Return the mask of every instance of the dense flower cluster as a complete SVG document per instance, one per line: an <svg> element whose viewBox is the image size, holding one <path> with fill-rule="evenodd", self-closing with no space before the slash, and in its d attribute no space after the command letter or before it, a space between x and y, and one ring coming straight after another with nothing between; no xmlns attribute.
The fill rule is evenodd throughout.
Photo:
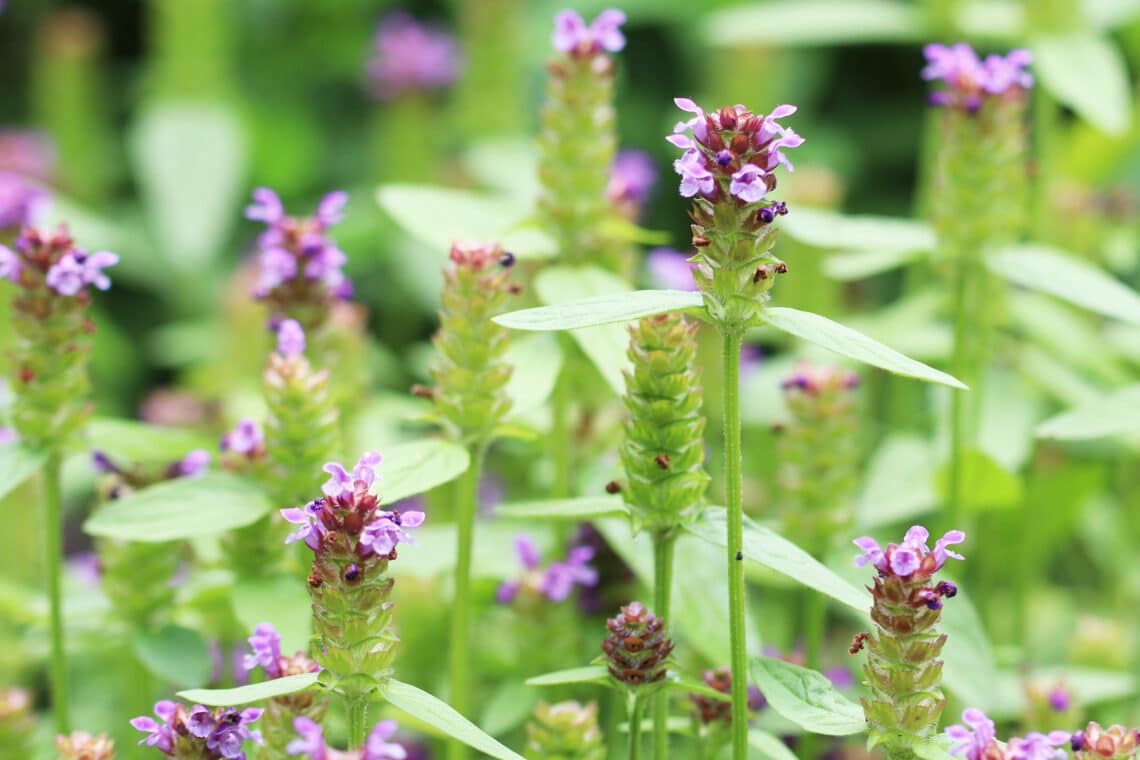
<svg viewBox="0 0 1140 760"><path fill-rule="evenodd" d="M885 550L873 538L866 536L855 539L853 543L864 552L855 559L856 565L861 567L870 564L878 570L881 576L893 576L911 583L923 583L943 567L948 558L963 559L961 555L946 547L961 543L965 540L965 534L957 529L949 531L937 540L932 551L928 544L929 532L923 526L911 526L901 543L889 543ZM953 596L952 592L941 595Z"/></svg>
<svg viewBox="0 0 1140 760"><path fill-rule="evenodd" d="M385 16L376 29L371 56L367 65L367 73L372 93L380 100L392 100L404 94L437 89L450 85L458 77L461 67L461 57L455 39L451 34L420 22L407 13L395 12Z"/></svg>
<svg viewBox="0 0 1140 760"><path fill-rule="evenodd" d="M575 701L560 702L552 705L540 700L535 709L533 718L526 726L527 738L526 749L528 758L548 758L552 760L603 760L606 756L605 742L597 720L597 703L593 702L583 705Z"/></svg>
<svg viewBox="0 0 1140 760"><path fill-rule="evenodd" d="M674 102L681 110L695 114L692 118L677 123L672 134L665 139L686 152L674 162L674 169L681 177L680 191L683 197L702 196L712 201L726 194L745 204L759 203L776 185L775 168L783 164L790 172L794 168L783 151L800 146L805 140L791 129L781 125L776 121L797 112L793 105L778 105L768 116L754 114L743 105L727 106L708 114L689 98L676 98Z"/></svg>
<svg viewBox="0 0 1140 760"><path fill-rule="evenodd" d="M619 52L624 48L626 40L620 28L626 21L626 15L621 11L613 8L604 10L588 25L577 11L564 10L556 14L552 42L554 48L573 57L587 57L603 51L614 53Z"/></svg>
<svg viewBox="0 0 1140 760"><path fill-rule="evenodd" d="M598 581L598 573L589 563L594 557L594 548L587 546L576 546L571 548L566 559L552 562L545 569L541 568L541 557L532 539L526 535L518 535L515 540L515 548L525 573L524 577L502 581L496 592L496 601L509 605L524 589L536 592L555 602L565 601L576 586L594 586Z"/></svg>
<svg viewBox="0 0 1140 760"><path fill-rule="evenodd" d="M926 45L923 52L929 64L922 70L923 80L944 82L949 89L934 91L929 98L934 105L953 107L971 112L980 108L986 97L1016 97L1033 86L1033 75L1024 70L1034 59L1028 50L1014 49L1004 56L992 54L982 60L971 46L961 41L951 46L934 43Z"/></svg>
<svg viewBox="0 0 1140 760"><path fill-rule="evenodd" d="M148 716L140 716L129 721L133 727L147 734L140 742L153 747L172 757L188 757L225 758L229 760L245 760L246 755L242 748L247 739L259 744L262 740L258 731L249 729L249 725L259 719L263 711L259 708L248 708L239 711L235 708L208 708L202 705L196 705L188 710L182 705L165 700L155 703L154 711L161 723Z"/></svg>
<svg viewBox="0 0 1140 760"><path fill-rule="evenodd" d="M253 203L246 208L246 217L251 220L263 222L267 228L258 238L258 278L253 293L257 298L270 300L287 312L290 305L328 298L348 299L353 294L352 284L342 270L347 258L327 232L343 218L343 209L347 201L347 194L341 191L330 192L322 198L314 215L307 217L287 216L279 196L270 189L262 187L253 191Z"/></svg>
<svg viewBox="0 0 1140 760"><path fill-rule="evenodd" d="M634 601L622 607L619 615L606 621L610 634L602 641L602 648L607 658L606 665L611 676L618 682L634 688L642 685L659 683L665 679L667 671L667 659L673 650L673 643L667 634L664 622L650 611L640 602Z"/></svg>
<svg viewBox="0 0 1140 760"><path fill-rule="evenodd" d="M400 744L389 741L396 731L398 726L395 720L387 719L377 723L367 737L362 750L342 752L331 748L326 744L321 726L307 717L297 717L293 723L299 737L290 742L286 750L289 755L298 755L307 757L311 760L405 760L408 756L407 750Z"/></svg>
<svg viewBox="0 0 1140 760"><path fill-rule="evenodd" d="M54 232L46 233L34 228L25 228L15 241L14 250L0 244L0 276L29 289L36 288L44 284L57 294L70 297L85 293L86 286L93 285L100 290L107 290L112 282L103 270L118 263L120 257L108 251L88 252L74 245L74 240L62 226Z"/></svg>
<svg viewBox="0 0 1140 760"><path fill-rule="evenodd" d="M727 699L718 699L699 693L690 693L689 698L693 704L696 717L704 725L715 723L730 723L732 719L731 702ZM713 670L704 670L700 679L709 687L728 696L731 692L732 677L730 668L724 667ZM768 704L757 686L748 684L748 706L750 711L755 712L764 708Z"/></svg>
<svg viewBox="0 0 1140 760"><path fill-rule="evenodd" d="M964 710L962 717L964 724L951 725L946 730L946 735L955 742L949 751L953 755L962 755L967 760L1053 760L1067 757L1067 752L1060 748L1070 742L1071 734L1063 731L1052 731L1048 735L1033 731L1024 737L1016 737L1009 740L1004 748L997 742L994 722L976 707Z"/></svg>

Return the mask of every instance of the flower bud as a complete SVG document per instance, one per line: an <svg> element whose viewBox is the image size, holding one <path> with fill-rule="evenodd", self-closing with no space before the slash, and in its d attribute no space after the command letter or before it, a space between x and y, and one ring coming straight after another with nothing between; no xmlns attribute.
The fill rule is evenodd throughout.
<svg viewBox="0 0 1140 760"><path fill-rule="evenodd" d="M637 689L642 686L659 684L665 678L667 671L667 660L673 649L673 643L666 633L663 621L657 617L640 603L636 601L622 607L619 616L606 620L610 634L602 641L602 649L607 659L607 668L612 678L630 689Z"/></svg>

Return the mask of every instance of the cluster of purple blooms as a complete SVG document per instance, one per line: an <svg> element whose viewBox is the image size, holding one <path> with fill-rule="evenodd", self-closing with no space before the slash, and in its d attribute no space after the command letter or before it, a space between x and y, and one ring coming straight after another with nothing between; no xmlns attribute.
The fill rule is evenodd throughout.
<svg viewBox="0 0 1140 760"><path fill-rule="evenodd" d="M0 244L0 276L20 285L25 266L46 270L45 280L48 287L63 296L76 296L90 284L101 290L107 290L111 284L110 278L102 270L118 263L119 255L106 251L88 252L75 246L71 237L63 227L46 236L33 228L25 228L15 241L15 251Z"/></svg>
<svg viewBox="0 0 1140 760"><path fill-rule="evenodd" d="M299 755L306 756L311 760L405 760L408 756L407 750L400 744L389 741L395 733L398 727L395 720L387 719L377 723L367 737L363 749L356 752L342 752L328 747L321 726L307 717L299 716L294 719L294 727L300 737L287 744L286 751L289 755Z"/></svg>
<svg viewBox="0 0 1140 760"><path fill-rule="evenodd" d="M632 149L624 149L617 153L611 165L609 180L606 191L607 198L627 217L635 218L647 201L658 177L658 169L651 156L643 151Z"/></svg>
<svg viewBox="0 0 1140 760"><path fill-rule="evenodd" d="M353 289L351 281L342 270L348 258L328 234L328 229L342 220L347 194L340 190L326 194L319 203L315 214L310 217L293 217L286 215L282 202L275 191L262 187L253 191L253 203L246 208L246 217L251 220L263 222L267 229L258 237L258 279L253 291L255 297L265 299L282 286L293 283L320 283L334 298L347 299L352 296Z"/></svg>
<svg viewBox="0 0 1140 760"><path fill-rule="evenodd" d="M584 58L604 51L612 53L620 52L624 48L626 40L620 28L626 21L625 12L611 8L602 11L588 26L578 12L569 9L561 11L555 16L552 44L555 49L574 57Z"/></svg>
<svg viewBox="0 0 1140 760"><path fill-rule="evenodd" d="M199 742L209 758L225 758L229 760L245 760L246 756L242 748L246 739L260 744L262 740L259 732L250 729L249 724L259 719L264 711L259 708L247 708L240 711L234 708L220 708L212 710L202 705L196 705L188 711L181 705L164 699L155 705L154 712L163 722L157 721L149 716L140 716L129 721L133 727L147 734L140 742L173 756L179 741L189 736Z"/></svg>
<svg viewBox="0 0 1140 760"><path fill-rule="evenodd" d="M883 578L895 578L909 584L923 584L943 567L948 558L963 559L961 555L947 548L965 541L965 534L959 530L950 530L936 541L932 550L928 545L929 533L925 527L916 525L909 528L901 544L891 543L884 549L872 538L866 535L852 541L864 553L856 557L855 564L860 567L871 563ZM948 581L940 581L934 588L923 586L914 590L911 600L916 606L922 604L933 610L941 609L943 597L949 598L958 594L956 585Z"/></svg>
<svg viewBox="0 0 1140 760"><path fill-rule="evenodd" d="M597 570L589 564L594 557L595 551L592 546L576 546L571 548L566 559L552 562L546 569L541 569L541 558L536 545L529 536L523 534L516 537L515 546L519 560L525 572L524 577L503 581L495 592L498 603L507 604L512 603L524 587L533 589L552 601L559 602L566 600L576 586L591 587L598 583L599 576Z"/></svg>
<svg viewBox="0 0 1140 760"><path fill-rule="evenodd" d="M424 522L424 513L417 511L398 512L375 509L376 499L366 492L376 479L375 468L381 462L381 455L373 451L363 453L351 474L338 462L327 463L322 469L332 477L321 487L325 496L312 501L303 509L293 507L280 510L281 514L288 522L298 525L298 529L287 537L286 544L302 539L312 551L318 551L322 537L338 522L333 510L339 507L362 511L363 525L360 531L357 550L362 558L374 554L382 557L388 555L401 543L413 543L412 539L404 529L416 528Z"/></svg>
<svg viewBox="0 0 1140 760"><path fill-rule="evenodd" d="M967 760L1049 760L1066 758L1068 754L1062 747L1072 741L1073 734L1063 731L1053 731L1048 734L1033 732L1023 737L1016 737L1009 740L1004 749L997 742L994 723L978 708L968 708L963 713L962 718L965 725L959 724L949 726L944 733L955 742L949 751L953 755L962 755Z"/></svg>
<svg viewBox="0 0 1140 760"><path fill-rule="evenodd" d="M944 82L949 89L932 92L929 100L935 105L959 108L971 112L977 111L987 97L1006 97L1019 94L1031 88L1034 82L1033 76L1024 69L1032 62L1032 54L1026 49L1014 49L1004 56L992 54L982 60L970 45L960 42L950 46L934 43L925 46L924 53L928 63L921 73L924 80Z"/></svg>
<svg viewBox="0 0 1140 760"><path fill-rule="evenodd" d="M247 640L251 650L242 654L241 669L247 678L250 672L258 667L262 668L266 678L273 679L309 672L316 672L320 670L320 666L301 651L290 657L282 656L280 635L271 623L261 623L256 626L253 634Z"/></svg>
<svg viewBox="0 0 1140 760"><path fill-rule="evenodd" d="M242 418L234 428L223 435L220 440L220 449L224 452L229 452L251 458L259 456L264 450L264 435L258 423L251 418Z"/></svg>
<svg viewBox="0 0 1140 760"><path fill-rule="evenodd" d="M376 29L372 53L367 65L367 73L373 95L380 100L392 100L404 94L444 88L452 83L460 73L462 62L460 52L453 36L439 29L421 23L407 13L395 12L384 17Z"/></svg>
<svg viewBox="0 0 1140 760"><path fill-rule="evenodd" d="M714 201L724 192L746 204L759 203L776 184L774 169L781 164L791 171L793 167L783 151L800 146L805 140L792 130L779 124L777 120L792 115L798 109L792 105L779 105L766 116L753 114L743 105L728 106L707 114L693 100L675 97L674 102L683 111L694 114L692 118L676 123L673 134L666 137L669 142L686 151L674 164L674 169L681 176L680 191L683 197L701 196Z"/></svg>

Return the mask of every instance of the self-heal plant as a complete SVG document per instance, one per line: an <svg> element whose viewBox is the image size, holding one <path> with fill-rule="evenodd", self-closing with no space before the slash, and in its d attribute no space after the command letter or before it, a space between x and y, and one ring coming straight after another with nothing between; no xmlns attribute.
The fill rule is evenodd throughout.
<svg viewBox="0 0 1140 760"><path fill-rule="evenodd" d="M947 727L945 734L954 742L948 751L952 755L961 755L967 760L1052 760L1065 758L1069 755L1062 747L1071 743L1073 734L1063 731L1053 731L1048 734L1032 732L1023 737L1013 737L1003 746L997 741L994 722L977 708L967 708L962 715L963 724L957 724Z"/></svg>
<svg viewBox="0 0 1140 760"><path fill-rule="evenodd" d="M393 604L390 599L395 580L387 575L388 563L396 558L397 545L412 541L406 531L421 525L425 516L419 511L398 512L380 509L378 497L368 491L376 477L374 469L382 459L377 452L364 453L350 474L340 463L330 462L323 468L331 477L322 487L324 495L301 508L281 509L281 516L299 527L286 541L303 541L314 553L308 585L312 603L314 630L314 658L321 667L321 683L344 698L348 712L351 748L364 745L367 706L376 691L389 676L398 638L392 627Z"/></svg>
<svg viewBox="0 0 1140 760"><path fill-rule="evenodd" d="M862 553L854 559L857 566L871 565L877 572L871 591L873 598L871 617L877 629L862 639L869 655L863 670L871 695L861 700L870 730L869 745L881 748L888 760L911 760L916 757L915 748L935 735L946 700L941 689L942 660L938 659L947 638L934 629L940 619L943 599L955 596L958 588L949 581L933 582L933 577L949 558L963 559L949 547L965 541L962 531L949 531L930 548L928 531L921 526L912 526L902 541L882 547L872 538L866 536L853 540Z"/></svg>
<svg viewBox="0 0 1140 760"><path fill-rule="evenodd" d="M1075 760L1124 760L1136 757L1140 749L1140 730L1133 728L1127 728L1119 724L1115 724L1106 729L1096 722L1091 720L1086 727L1072 734L1070 744Z"/></svg>
<svg viewBox="0 0 1140 760"><path fill-rule="evenodd" d="M623 607L617 616L607 620L608 635L602 642L605 664L612 681L625 693L630 729L628 759L637 760L640 749L641 715L648 698L661 689L666 679L668 660L674 646L665 627L665 622L639 602L634 601Z"/></svg>
<svg viewBox="0 0 1140 760"><path fill-rule="evenodd" d="M260 725L266 751L280 757L295 738L294 724L297 719L319 721L323 719L328 707L328 696L310 689L274 697L267 701ZM280 636L271 623L260 623L248 639L250 650L243 658L243 665L247 674L259 668L267 680L320 671L318 664L303 652L298 652L291 656L282 655Z"/></svg>
<svg viewBox="0 0 1140 760"><path fill-rule="evenodd" d="M130 720L131 726L147 735L139 743L153 747L169 757L179 760L216 760L221 757L230 760L245 760L247 756L243 749L246 742L260 743L262 739L258 731L249 727L261 717L262 709L209 708L199 704L187 709L184 705L166 700L155 703L154 712L160 721L145 715Z"/></svg>

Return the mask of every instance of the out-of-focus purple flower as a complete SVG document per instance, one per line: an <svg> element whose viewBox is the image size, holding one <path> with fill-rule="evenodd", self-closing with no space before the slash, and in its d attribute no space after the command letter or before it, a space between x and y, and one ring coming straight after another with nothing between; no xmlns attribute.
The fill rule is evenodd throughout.
<svg viewBox="0 0 1140 760"><path fill-rule="evenodd" d="M594 548L589 546L576 546L571 548L566 559L552 562L544 571L540 566L541 560L537 547L528 535L520 534L515 539L516 551L524 571L523 578L509 579L501 583L496 592L496 600L503 605L514 601L520 591L525 587L542 594L552 601L559 602L566 600L576 586L594 587L598 581L598 572L589 564L594 556Z"/></svg>
<svg viewBox="0 0 1140 760"><path fill-rule="evenodd" d="M74 296L87 285L94 285L101 290L107 290L111 283L109 277L101 270L118 263L119 258L116 254L104 251L87 254L78 248L66 254L48 270L46 280L48 285L62 295Z"/></svg>
<svg viewBox="0 0 1140 760"><path fill-rule="evenodd" d="M655 285L669 289L691 291L698 289L693 278L692 267L687 255L682 252L670 247L658 247L649 251L646 260L646 266Z"/></svg>
<svg viewBox="0 0 1140 760"><path fill-rule="evenodd" d="M57 157L54 144L49 135L41 131L4 128L0 130L0 172L10 172L43 182L48 181L51 177Z"/></svg>
<svg viewBox="0 0 1140 760"><path fill-rule="evenodd" d="M980 710L976 708L967 708L962 715L962 719L965 725L957 724L948 726L945 731L946 735L956 743L949 750L950 754L964 755L967 760L982 760L988 751L997 747L994 723Z"/></svg>
<svg viewBox="0 0 1140 760"><path fill-rule="evenodd" d="M617 153L611 165L609 181L606 192L608 198L629 218L636 217L641 208L647 201L658 177L658 169L652 157L644 151L633 149L624 149Z"/></svg>
<svg viewBox="0 0 1140 760"><path fill-rule="evenodd" d="M694 148L686 151L681 158L675 160L673 165L676 172L681 176L680 193L683 197L693 197L699 194L706 196L712 194L715 188L715 180L712 174L707 168L705 158L699 150Z"/></svg>
<svg viewBox="0 0 1140 760"><path fill-rule="evenodd" d="M1048 694L1048 701L1051 708L1058 712L1064 712L1069 709L1072 703L1072 696L1067 688L1062 685L1058 685Z"/></svg>
<svg viewBox="0 0 1140 760"><path fill-rule="evenodd" d="M233 429L221 437L220 445L221 451L250 456L256 456L258 452L262 450L264 443L264 436L258 423L251 418L242 418Z"/></svg>
<svg viewBox="0 0 1140 760"><path fill-rule="evenodd" d="M14 443L19 440L19 434L13 427L0 426L0 445L5 445Z"/></svg>
<svg viewBox="0 0 1140 760"><path fill-rule="evenodd" d="M919 581L925 580L942 568L948 558L963 559L961 555L948 549L949 546L961 543L965 540L965 534L957 529L949 531L935 543L932 551L928 545L929 533L925 527L915 525L909 528L901 544L890 543L885 550L873 538L866 536L855 539L853 543L864 552L855 558L856 566L873 565L882 575L891 575L908 580Z"/></svg>
<svg viewBox="0 0 1140 760"><path fill-rule="evenodd" d="M289 742L286 748L287 755L305 755L311 760L327 760L334 757L346 760L406 760L408 753L402 745L389 741L398 729L396 721L389 719L378 722L369 734L362 749L354 752L340 752L330 749L326 743L321 726L305 716L299 716L294 719L294 728L299 736Z"/></svg>
<svg viewBox="0 0 1140 760"><path fill-rule="evenodd" d="M420 22L407 13L393 12L384 17L377 27L371 55L367 65L367 73L373 95L381 100L392 100L406 93L446 88L458 77L461 67L461 56L454 37L441 29Z"/></svg>
<svg viewBox="0 0 1140 760"><path fill-rule="evenodd" d="M845 371L835 367L823 365L817 365L801 362L794 373L782 381L782 389L787 392L800 392L813 396L817 396L838 393L856 388L859 383L859 375L853 371Z"/></svg>
<svg viewBox="0 0 1140 760"><path fill-rule="evenodd" d="M762 348L758 345L750 343L742 344L740 362L740 374L742 378L750 375L759 369L764 359L764 353Z"/></svg>
<svg viewBox="0 0 1140 760"><path fill-rule="evenodd" d="M33 223L42 210L50 201L49 193L26 176L13 172L0 170L0 229L16 229Z"/></svg>
<svg viewBox="0 0 1140 760"><path fill-rule="evenodd" d="M96 449L92 451L92 466L97 473L106 474L111 474L121 472L120 468L115 464L105 452Z"/></svg>
<svg viewBox="0 0 1140 760"><path fill-rule="evenodd" d="M603 10L588 27L583 18L576 11L568 9L561 11L555 15L552 45L557 50L575 57L584 57L604 51L614 53L619 52L624 48L626 40L620 28L626 21L626 15L621 11L613 8Z"/></svg>
<svg viewBox="0 0 1140 760"><path fill-rule="evenodd" d="M752 164L746 164L731 175L730 188L730 194L742 200L746 203L754 203L760 201L769 190L765 180L766 174L763 169Z"/></svg>
<svg viewBox="0 0 1140 760"><path fill-rule="evenodd" d="M856 685L856 681L850 669L841 665L835 665L824 670L824 674L837 689L847 689L852 688Z"/></svg>
<svg viewBox="0 0 1140 760"><path fill-rule="evenodd" d="M97 587L101 579L101 565L95 552L86 551L72 554L67 558L67 566L84 585L91 587Z"/></svg>
<svg viewBox="0 0 1140 760"><path fill-rule="evenodd" d="M277 329L277 352L287 358L295 358L300 356L304 353L306 346L305 334L299 322L292 319L285 319Z"/></svg>
<svg viewBox="0 0 1140 760"><path fill-rule="evenodd" d="M407 753L403 746L397 743L389 741L398 729L396 721L391 719L386 719L377 723L366 739L362 760L405 760Z"/></svg>
<svg viewBox="0 0 1140 760"><path fill-rule="evenodd" d="M1008 760L1063 760L1069 756L1068 752L1060 748L1070 743L1072 734L1064 731L1053 731L1046 735L1039 732L1032 732L1023 737L1016 737L1009 740L1006 750Z"/></svg>
<svg viewBox="0 0 1140 760"><path fill-rule="evenodd" d="M306 755L312 760L327 760L328 750L324 739L322 727L310 718L303 716L294 717L293 725L299 737L291 740L285 748L288 755Z"/></svg>
<svg viewBox="0 0 1140 760"><path fill-rule="evenodd" d="M178 476L185 477L194 477L205 472L207 469L211 460L211 453L204 449L196 449L191 451L184 457L180 461L175 464L175 470Z"/></svg>
<svg viewBox="0 0 1140 760"><path fill-rule="evenodd" d="M1 244L0 245L0 279L7 279L13 282L18 282L21 269L21 260L12 250Z"/></svg>
<svg viewBox="0 0 1140 760"><path fill-rule="evenodd" d="M134 728L147 734L139 743L154 747L167 754L172 753L177 736L174 731L173 723L179 709L179 705L166 699L155 703L154 712L162 721L161 723L148 716L140 716L132 719L129 724Z"/></svg>
<svg viewBox="0 0 1140 760"><path fill-rule="evenodd" d="M928 62L921 72L922 78L929 81L942 81L948 89L933 92L929 99L936 105L956 107L972 113L979 108L986 96L1012 97L1031 89L1034 79L1025 69L1032 61L1032 53L1023 49L1014 49L1005 56L991 54L982 61L972 47L963 41L950 46L934 43L924 46L924 55Z"/></svg>
<svg viewBox="0 0 1140 760"><path fill-rule="evenodd" d="M494 472L486 472L480 479L477 489L477 496L480 513L487 514L503 501L505 494L505 486L502 477Z"/></svg>
<svg viewBox="0 0 1140 760"><path fill-rule="evenodd" d="M243 666L247 673L260 665L268 678L279 678L282 674L280 665L281 657L281 638L272 623L261 623L256 626L253 634L247 639L252 651L244 655Z"/></svg>

